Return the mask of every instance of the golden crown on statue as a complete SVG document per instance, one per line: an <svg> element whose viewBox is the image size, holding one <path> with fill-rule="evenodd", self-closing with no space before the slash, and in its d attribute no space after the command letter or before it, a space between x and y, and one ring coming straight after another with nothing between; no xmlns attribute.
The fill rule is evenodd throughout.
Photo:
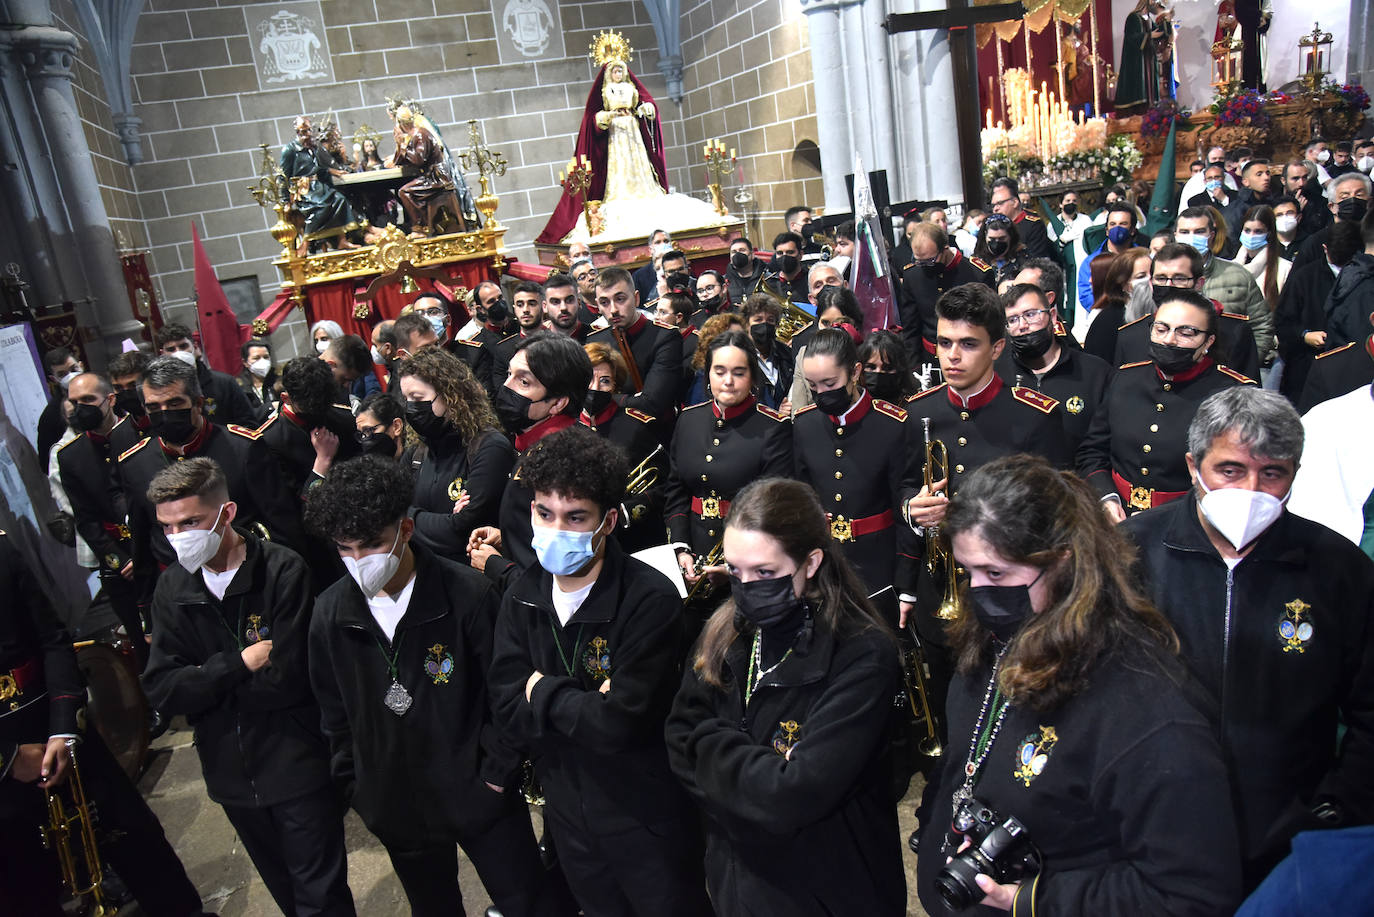
<svg viewBox="0 0 1374 917"><path fill-rule="evenodd" d="M616 30L607 30L597 34L589 46L590 56L596 65L600 67L613 60L617 60L628 64L632 50L626 38Z"/></svg>

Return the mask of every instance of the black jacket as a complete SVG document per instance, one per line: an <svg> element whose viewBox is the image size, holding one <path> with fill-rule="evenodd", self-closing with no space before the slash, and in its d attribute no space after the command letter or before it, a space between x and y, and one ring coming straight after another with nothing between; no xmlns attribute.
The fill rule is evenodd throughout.
<svg viewBox="0 0 1374 917"><path fill-rule="evenodd" d="M537 566L525 571L505 594L497 624L494 655L489 681L497 718L532 760L549 804L573 824L584 825L597 833L619 834L639 826L694 819L693 810L669 768L663 740L663 726L680 681L681 662L686 651L681 598L663 574L629 556L612 540L607 543L604 565L590 593L566 625L560 625L552 603L553 576ZM526 702L526 683L535 670L543 675ZM598 688L609 678L612 687L604 694Z"/></svg>
<svg viewBox="0 0 1374 917"><path fill-rule="evenodd" d="M514 461L514 450L506 436L495 429L483 431L469 447L455 429L430 445L417 472L411 515L415 522L415 536L418 542L443 556L465 563L468 538L476 527L497 524L499 507ZM464 491L470 496L470 503L458 513L453 512L454 503Z"/></svg>
<svg viewBox="0 0 1374 917"><path fill-rule="evenodd" d="M628 553L663 544L665 539L664 504L668 473L666 450L660 448L655 431L654 418L633 408L621 408L613 403L600 415L593 419L584 409L577 421L622 449L632 470L642 464L655 482L637 494L626 493L621 505L622 516L615 533L616 539Z"/></svg>
<svg viewBox="0 0 1374 917"><path fill-rule="evenodd" d="M132 537L129 530L127 503L114 466L121 451L112 430L109 438L89 433L80 435L60 447L56 453L62 486L70 502L77 532L95 554L104 575L117 574L133 557ZM131 430L134 426L124 419L115 427Z"/></svg>
<svg viewBox="0 0 1374 917"><path fill-rule="evenodd" d="M1292 271L1280 294L1274 317L1279 353L1284 361L1279 390L1287 397L1296 402L1302 397L1308 376L1320 351L1309 346L1304 339L1305 332L1324 331L1326 327L1325 304L1336 278L1324 257Z"/></svg>
<svg viewBox="0 0 1374 917"><path fill-rule="evenodd" d="M490 665L499 594L471 569L439 557L411 541L416 558L416 578L410 603L389 644L352 577L342 578L322 593L316 602L309 637L309 674L331 750L331 772L368 828L387 845L413 849L458 841L459 830L479 831L517 805L512 785L520 760L493 723L486 674ZM386 656L397 653L397 679L414 700L404 716L397 716L383 702L392 681ZM509 788L503 795L490 790L486 782Z"/></svg>
<svg viewBox="0 0 1374 917"><path fill-rule="evenodd" d="M350 410L344 405L331 405L325 416L305 418L285 405L257 429L258 441L266 445L276 461L285 485L290 492L302 496L317 456L310 437L314 429L322 427L338 436L338 449L333 461L342 462L357 456L359 452L355 420Z"/></svg>
<svg viewBox="0 0 1374 917"><path fill-rule="evenodd" d="M319 709L311 695L306 669L308 631L312 592L310 573L300 555L246 533L246 558L220 600L209 592L200 573L190 574L179 563L168 567L159 578L152 605L156 626L143 684L151 705L166 715L185 715L192 727L209 797L222 805L266 807L297 798L329 784L329 749L320 731ZM246 667L240 654L246 647L263 639L272 641L269 664L253 673Z"/></svg>
<svg viewBox="0 0 1374 917"><path fill-rule="evenodd" d="M1327 333L1326 348L1333 349L1352 342L1364 340L1370 333L1370 317L1374 310L1374 256L1360 252L1341 271L1334 284L1324 306Z"/></svg>
<svg viewBox="0 0 1374 917"><path fill-rule="evenodd" d="M258 410L253 407L234 376L211 369L202 360L198 360L196 365L198 380L204 398L203 411L206 418L219 424L239 424L252 427L257 426L261 419Z"/></svg>
<svg viewBox="0 0 1374 917"><path fill-rule="evenodd" d="M1060 356L1056 363L1041 375L1020 362L1009 342L996 364L997 371L1007 383L1035 389L1058 401L1062 409L1062 417L1069 448L1074 453L1085 436L1094 415L1105 394L1113 369L1109 364L1060 338Z"/></svg>
<svg viewBox="0 0 1374 917"><path fill-rule="evenodd" d="M1044 224L1037 215L1022 209L1013 219L1024 247L1024 254L1025 258L1054 257L1049 241L1047 231Z"/></svg>
<svg viewBox="0 0 1374 917"><path fill-rule="evenodd" d="M747 296L754 292L759 279L759 272L765 269L763 262L756 258L751 257L750 264L752 268L751 273L747 276L743 276L731 265L727 268L726 273L728 304L722 304L721 311L730 311L740 305Z"/></svg>
<svg viewBox="0 0 1374 917"><path fill-rule="evenodd" d="M1226 358L1220 362L1248 378L1258 380L1260 376L1260 361L1257 347L1246 316L1223 312L1218 315L1217 343L1220 353ZM1153 313L1121 326L1116 337L1115 359L1111 363L1117 367L1150 359L1150 332L1153 322Z"/></svg>
<svg viewBox="0 0 1374 917"><path fill-rule="evenodd" d="M649 320L641 316L624 332L643 384L642 389L635 393L632 381L628 380L623 390L628 396L621 400L622 405L635 408L657 418L671 418L682 386L682 338L678 329ZM611 329L607 328L588 334L586 343L601 343L615 350L619 348Z"/></svg>
<svg viewBox="0 0 1374 917"><path fill-rule="evenodd" d="M1003 817L1014 816L1026 826L1029 839L1041 849L1044 865L1038 881L1023 880L1015 913L1213 917L1233 913L1240 899L1239 855L1225 768L1208 720L1187 698L1182 667L1174 660L1153 660L1142 650L1122 651L1092 667L1085 689L1049 712L1011 705L979 772L973 795ZM991 673L988 665L953 679L947 705L950 738L929 817L923 821L918 870L918 897L931 916L1006 914L980 905L958 913L949 909L934 888L934 879L963 838L950 831L952 792L965 781L964 767Z"/></svg>
<svg viewBox="0 0 1374 917"><path fill-rule="evenodd" d="M447 351L461 360L470 370L477 381L487 392L489 397L494 397L496 389L493 385L493 359L491 348L484 345L481 339L458 340L454 339L443 345ZM399 377L393 374L397 392L399 390ZM497 384L498 386L504 382L504 375Z"/></svg>
<svg viewBox="0 0 1374 917"><path fill-rule="evenodd" d="M1232 775L1243 855L1249 860L1274 858L1285 853L1293 832L1320 826L1302 815L1314 803L1331 799L1346 812L1348 825L1374 821L1374 566L1355 545L1325 527L1285 511L1233 570L1228 570L1201 527L1196 496L1189 497L1129 519L1124 530L1139 545L1139 571L1153 602L1178 630L1185 662L1219 707L1221 746ZM1348 729L1337 750L1338 717Z"/></svg>
<svg viewBox="0 0 1374 917"><path fill-rule="evenodd" d="M913 360L933 361L937 320L934 305L942 294L953 287L969 283L982 283L990 287L994 287L992 267L979 260L967 258L955 249L949 262L937 271L929 271L915 264L909 253L907 262L899 266L899 304L903 336Z"/></svg>
<svg viewBox="0 0 1374 917"><path fill-rule="evenodd" d="M885 751L894 695L902 675L895 643L876 628L841 639L825 627L807 622L788 657L757 687L746 710L742 691L750 665L752 638L742 635L729 647L723 669L725 689L714 688L688 669L665 727L669 758L675 773L706 816L708 886L719 917L835 914L895 917L906 914L906 889Z"/></svg>
<svg viewBox="0 0 1374 917"><path fill-rule="evenodd" d="M1353 343L1318 355L1307 378L1298 407L1304 413L1317 404L1374 382L1374 336L1366 337L1362 343Z"/></svg>

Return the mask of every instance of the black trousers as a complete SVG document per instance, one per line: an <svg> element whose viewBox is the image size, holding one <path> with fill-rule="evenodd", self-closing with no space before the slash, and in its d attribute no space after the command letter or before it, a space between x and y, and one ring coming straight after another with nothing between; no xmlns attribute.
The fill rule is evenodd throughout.
<svg viewBox="0 0 1374 917"><path fill-rule="evenodd" d="M158 821L94 730L90 730L76 749L87 795L97 806L99 815L98 842L101 858L117 872L148 917L185 917L200 913L202 902ZM6 814L0 821L0 917L43 917L60 914L58 872L55 856L41 847L39 826L47 824L46 802L40 787L6 786Z"/></svg>
<svg viewBox="0 0 1374 917"><path fill-rule="evenodd" d="M482 830L460 829L458 843L472 862L488 894L503 917L572 917L577 911L569 902L560 874L543 869L527 808L522 803ZM405 846L403 839L382 839L409 902L413 917L466 917L459 885L457 847L451 843L418 848Z"/></svg>
<svg viewBox="0 0 1374 917"><path fill-rule="evenodd" d="M674 819L617 833L594 833L588 824L565 820L545 806L546 825L555 842L564 876L586 917L709 917L713 913L706 892L703 843L697 823L692 819Z"/></svg>
<svg viewBox="0 0 1374 917"><path fill-rule="evenodd" d="M144 623L138 603L139 586L125 579L116 572L102 570L99 577L101 588L109 600L113 611L123 626L134 649L140 674L146 666L149 654L149 645L144 636Z"/></svg>
<svg viewBox="0 0 1374 917"><path fill-rule="evenodd" d="M286 917L352 917L356 913L347 880L347 864L343 826L343 807L333 787L324 787L312 793L273 806L259 807L222 806L264 883Z"/></svg>

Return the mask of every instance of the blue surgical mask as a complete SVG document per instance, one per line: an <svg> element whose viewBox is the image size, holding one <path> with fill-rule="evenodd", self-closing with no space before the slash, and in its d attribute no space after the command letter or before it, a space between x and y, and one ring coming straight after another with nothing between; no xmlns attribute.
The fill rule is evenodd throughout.
<svg viewBox="0 0 1374 917"><path fill-rule="evenodd" d="M1121 226L1114 226L1107 229L1106 236L1109 242L1114 245L1118 246L1122 245L1128 241L1132 235L1132 231L1129 227Z"/></svg>
<svg viewBox="0 0 1374 917"><path fill-rule="evenodd" d="M557 576L570 576L586 566L596 555L598 548L593 542L599 528L590 532L578 532L533 525L532 547L542 568Z"/></svg>
<svg viewBox="0 0 1374 917"><path fill-rule="evenodd" d="M1267 245L1268 233L1256 233L1242 232L1240 238L1242 245L1248 250L1257 250Z"/></svg>
<svg viewBox="0 0 1374 917"><path fill-rule="evenodd" d="M430 317L429 321L436 335L442 338L444 337L446 320L441 317Z"/></svg>
<svg viewBox="0 0 1374 917"><path fill-rule="evenodd" d="M1205 181L1205 189L1210 192L1220 189L1223 183L1219 178Z"/></svg>
<svg viewBox="0 0 1374 917"><path fill-rule="evenodd" d="M1192 245L1196 250L1205 255L1209 253L1209 247L1210 239L1206 234L1198 233L1192 234L1180 233L1176 233L1176 241L1185 242Z"/></svg>

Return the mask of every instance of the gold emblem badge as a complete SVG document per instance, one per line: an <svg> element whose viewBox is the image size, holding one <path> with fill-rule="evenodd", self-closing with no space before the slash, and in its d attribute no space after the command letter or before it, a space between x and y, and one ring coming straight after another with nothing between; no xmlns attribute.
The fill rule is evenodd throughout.
<svg viewBox="0 0 1374 917"><path fill-rule="evenodd" d="M125 524L116 524L118 538L123 541L131 540L132 537L130 528Z"/></svg>
<svg viewBox="0 0 1374 917"><path fill-rule="evenodd" d="M1308 613L1311 606L1300 599L1295 598L1284 606L1286 611L1279 621L1277 634L1282 642L1283 653L1294 652L1300 654L1304 653L1308 644L1314 635L1314 628Z"/></svg>
<svg viewBox="0 0 1374 917"><path fill-rule="evenodd" d="M1133 509L1142 510L1146 510L1152 508L1152 498L1153 490L1144 487L1134 486L1131 490L1129 501L1129 507Z"/></svg>
<svg viewBox="0 0 1374 917"><path fill-rule="evenodd" d="M9 673L0 674L0 701L8 700L13 697L17 696L19 692L17 682Z"/></svg>
<svg viewBox="0 0 1374 917"><path fill-rule="evenodd" d="M1024 786L1029 787L1032 781L1041 774L1057 741L1057 734L1054 728L1049 726L1041 726L1038 732L1028 735L1016 751L1018 765L1013 772L1013 777L1022 782Z"/></svg>
<svg viewBox="0 0 1374 917"><path fill-rule="evenodd" d="M602 681L611 677L611 658L607 641L602 637L598 636L589 641L583 655L582 661L585 669L595 680Z"/></svg>
<svg viewBox="0 0 1374 917"><path fill-rule="evenodd" d="M447 491L448 498L455 503L460 499L464 492L464 481L462 477L456 477L449 485Z"/></svg>
<svg viewBox="0 0 1374 917"><path fill-rule="evenodd" d="M1080 414L1084 409L1085 405L1081 396L1077 395L1072 395L1065 401L1065 407L1068 413L1075 415Z"/></svg>
<svg viewBox="0 0 1374 917"><path fill-rule="evenodd" d="M203 398L203 411L206 416L213 417L216 412L216 400L211 397L207 396Z"/></svg>
<svg viewBox="0 0 1374 917"><path fill-rule="evenodd" d="M718 497L713 495L702 499L702 518L720 518L720 505Z"/></svg>
<svg viewBox="0 0 1374 917"><path fill-rule="evenodd" d="M115 571L119 570L122 566L117 555L113 554L108 554L105 558L105 562L108 568Z"/></svg>
<svg viewBox="0 0 1374 917"><path fill-rule="evenodd" d="M245 631L245 636L246 642L250 645L269 638L270 634L270 628L262 623L261 616L255 614L248 617L248 625Z"/></svg>
<svg viewBox="0 0 1374 917"><path fill-rule="evenodd" d="M789 756L799 739L801 724L794 720L780 721L771 742L773 750L784 757Z"/></svg>
<svg viewBox="0 0 1374 917"><path fill-rule="evenodd" d="M851 542L855 540L852 531L850 521L841 516L838 516L831 520L830 526L833 539L839 542Z"/></svg>
<svg viewBox="0 0 1374 917"><path fill-rule="evenodd" d="M445 651L444 644L435 644L428 649L428 654L424 663L424 670L435 685L447 683L454 669L455 665L452 654Z"/></svg>

